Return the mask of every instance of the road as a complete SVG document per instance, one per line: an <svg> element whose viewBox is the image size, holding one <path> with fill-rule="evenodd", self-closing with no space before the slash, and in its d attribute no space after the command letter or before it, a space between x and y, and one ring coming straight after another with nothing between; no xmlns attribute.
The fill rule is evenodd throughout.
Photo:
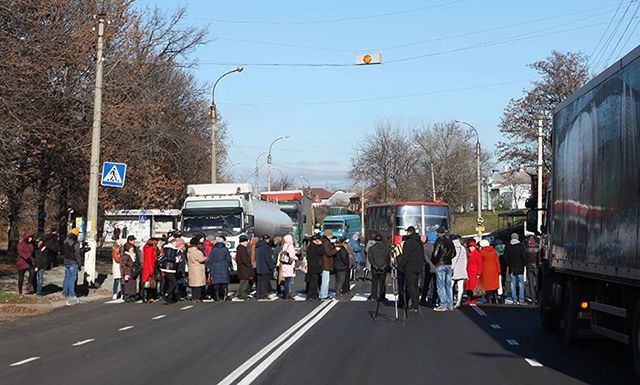
<svg viewBox="0 0 640 385"><path fill-rule="evenodd" d="M366 296L370 285L360 282L352 290L353 295L343 301L257 301L193 304L184 302L166 306L157 304L116 304L100 302L69 307L47 315L0 325L0 381L3 385L18 384L150 384L163 383L186 384L429 384L610 384L637 384L627 348L608 341L585 341L574 346L565 345L559 334L547 334L539 329L537 309L521 307L468 307L459 311L439 313L423 307L419 313L410 313L408 320L393 321L393 306L382 306L378 319L372 320L374 304L362 301Z"/></svg>

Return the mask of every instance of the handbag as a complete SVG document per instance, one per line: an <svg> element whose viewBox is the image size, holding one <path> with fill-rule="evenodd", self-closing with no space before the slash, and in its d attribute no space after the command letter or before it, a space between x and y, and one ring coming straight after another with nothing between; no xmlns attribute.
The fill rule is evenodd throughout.
<svg viewBox="0 0 640 385"><path fill-rule="evenodd" d="M481 297L485 295L486 295L486 291L481 283L479 283L474 287L473 292L473 297Z"/></svg>
<svg viewBox="0 0 640 385"><path fill-rule="evenodd" d="M281 251L280 256L279 254L279 259L282 265L283 264L291 264L293 261L291 257L287 251Z"/></svg>

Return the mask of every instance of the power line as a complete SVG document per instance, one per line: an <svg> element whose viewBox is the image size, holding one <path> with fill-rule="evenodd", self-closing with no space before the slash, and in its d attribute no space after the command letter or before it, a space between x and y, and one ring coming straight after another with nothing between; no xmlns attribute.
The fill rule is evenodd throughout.
<svg viewBox="0 0 640 385"><path fill-rule="evenodd" d="M393 16L412 13L433 9L441 8L469 1L470 0L456 0L443 3L435 4L428 6L389 12L382 13L371 15L349 17L345 17L329 19L323 19L300 21L275 21L253 20L217 19L219 18L202 18L198 17L190 19L210 21L219 23L240 24L280 25L284 26L291 25L303 25L320 24L341 22L358 21Z"/></svg>
<svg viewBox="0 0 640 385"><path fill-rule="evenodd" d="M315 105L338 104L343 104L356 103L397 99L434 95L455 92L494 87L530 81L537 79L537 77L523 79L479 85L432 91L417 93L397 95L363 98L350 99L317 101L297 102L255 102L241 103L225 102L224 105L247 106L265 105L270 106L292 106ZM305 150L305 152L313 152L309 150Z"/></svg>
<svg viewBox="0 0 640 385"><path fill-rule="evenodd" d="M621 56L622 52L624 52L625 49L630 40L633 36L636 30L640 24L640 19L638 19L633 29L627 38L627 39L624 44L621 48L620 52L619 52L618 56Z"/></svg>
<svg viewBox="0 0 640 385"><path fill-rule="evenodd" d="M617 15L625 0L621 0L616 9L605 30L598 41L588 60L590 60L595 57L594 56L600 45L603 41L605 37Z"/></svg>
<svg viewBox="0 0 640 385"><path fill-rule="evenodd" d="M629 28L630 27L640 8L640 4L639 2L632 16L626 26L615 45L611 52L610 56L608 58L607 62L605 62L605 67L608 62L610 62L612 58L616 51Z"/></svg>
<svg viewBox="0 0 640 385"><path fill-rule="evenodd" d="M604 45L598 60L594 68L605 68L607 60L605 59L607 51L620 26L622 23L632 4L635 0L631 1L633 2L628 3L626 8L624 12L614 28L606 41L605 45ZM604 61L604 64L601 64L601 61ZM601 72L599 70L595 72Z"/></svg>

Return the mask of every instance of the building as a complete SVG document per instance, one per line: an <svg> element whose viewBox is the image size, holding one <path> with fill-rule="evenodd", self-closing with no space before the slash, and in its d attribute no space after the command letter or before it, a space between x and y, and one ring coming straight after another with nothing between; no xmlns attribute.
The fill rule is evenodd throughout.
<svg viewBox="0 0 640 385"><path fill-rule="evenodd" d="M490 178L487 179L483 187L483 209L488 210L499 208L510 210L517 209L524 209L526 200L532 196L532 192L531 175L522 168L513 170L506 170L502 172L494 171Z"/></svg>
<svg viewBox="0 0 640 385"><path fill-rule="evenodd" d="M318 207L322 206L332 197L333 193L323 188L308 188L304 190L306 195L310 197L313 202L313 207Z"/></svg>

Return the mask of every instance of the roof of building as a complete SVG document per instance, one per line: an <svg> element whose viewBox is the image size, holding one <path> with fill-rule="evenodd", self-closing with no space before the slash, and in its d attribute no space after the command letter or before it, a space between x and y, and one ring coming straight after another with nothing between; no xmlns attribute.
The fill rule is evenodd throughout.
<svg viewBox="0 0 640 385"><path fill-rule="evenodd" d="M325 204L325 205L330 206L348 206L350 203L350 198L358 194L342 191L337 191L329 198Z"/></svg>
<svg viewBox="0 0 640 385"><path fill-rule="evenodd" d="M329 191L323 188L319 188L315 187L317 188L310 188L305 190L307 194L314 198L314 199L323 200L329 199L334 194Z"/></svg>

